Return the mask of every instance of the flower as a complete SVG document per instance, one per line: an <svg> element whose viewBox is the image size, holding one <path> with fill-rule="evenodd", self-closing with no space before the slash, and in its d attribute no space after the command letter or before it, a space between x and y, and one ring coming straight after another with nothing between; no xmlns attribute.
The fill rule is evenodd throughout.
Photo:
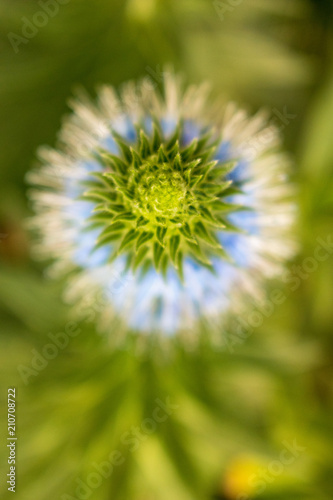
<svg viewBox="0 0 333 500"><path fill-rule="evenodd" d="M128 83L122 90L119 97L111 87L102 87L95 106L83 93L70 103L74 112L65 122L60 137L59 150L43 148L39 151L44 166L29 174L29 182L35 187L31 192L35 213L31 223L40 236L34 248L37 256L54 261L49 271L69 277L65 298L74 304L79 314L86 314L89 308L92 318L98 316L101 327L112 332L112 321L118 319L125 328L145 332L161 331L166 334L193 332L202 320L218 322L230 313L237 314L252 298L261 297L263 279L282 273L284 262L295 252L291 232L295 209L291 200L293 189L287 177L289 162L287 157L279 151L279 134L261 111L252 118L229 103L223 112L218 105L210 103L206 86L183 88L180 78L166 72L164 76L164 94L160 95L151 81L144 79L140 84Z"/></svg>

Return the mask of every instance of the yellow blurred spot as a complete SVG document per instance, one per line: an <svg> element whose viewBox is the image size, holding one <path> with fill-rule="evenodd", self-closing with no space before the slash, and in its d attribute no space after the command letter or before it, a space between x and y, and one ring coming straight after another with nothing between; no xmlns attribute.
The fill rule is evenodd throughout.
<svg viewBox="0 0 333 500"><path fill-rule="evenodd" d="M241 500L242 498L246 499L248 494L249 495L255 491L250 481L251 477L257 473L260 465L253 457L237 457L230 465L226 473L223 484L223 491L227 498Z"/></svg>
<svg viewBox="0 0 333 500"><path fill-rule="evenodd" d="M142 22L146 22L150 21L153 17L156 9L156 0L128 0L127 8L127 12L129 17L136 21Z"/></svg>

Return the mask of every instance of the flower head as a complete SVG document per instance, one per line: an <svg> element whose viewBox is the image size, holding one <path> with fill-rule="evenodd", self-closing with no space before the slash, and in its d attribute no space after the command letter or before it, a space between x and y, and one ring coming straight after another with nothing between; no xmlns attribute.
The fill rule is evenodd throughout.
<svg viewBox="0 0 333 500"><path fill-rule="evenodd" d="M285 176L289 161L278 151L279 137L262 112L251 118L230 104L222 113L209 104L205 87L189 87L185 92L176 76L166 74L164 85L164 96L160 96L151 82L145 80L139 85L127 84L119 98L111 87L101 88L98 105L93 105L84 95L72 102L74 112L64 125L60 138L59 151L42 148L40 155L44 162L42 168L30 174L30 182L37 187L32 193L36 213L33 222L41 237L35 248L39 256L53 258L53 271L70 275L67 296L83 312L90 304L106 329L116 316L126 326L135 330L148 331L158 330L168 333L193 329L200 318L215 319L231 310L237 311L248 297L260 293L262 278L279 273L284 261L294 252L289 230L293 220L293 205L289 200L292 189ZM101 292L103 298L96 304L96 292Z"/></svg>

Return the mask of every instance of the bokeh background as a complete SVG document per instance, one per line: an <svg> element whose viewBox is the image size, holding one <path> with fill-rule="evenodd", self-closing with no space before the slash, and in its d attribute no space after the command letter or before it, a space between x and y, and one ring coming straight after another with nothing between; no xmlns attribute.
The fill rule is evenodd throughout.
<svg viewBox="0 0 333 500"><path fill-rule="evenodd" d="M0 497L9 499L13 493L7 491L7 386L17 387L17 500L116 500L251 500L328 500L333 499L333 277L332 245L327 247L325 260L313 260L319 237L327 243L333 239L333 6L331 0L64 0L58 1L0 0L0 304L1 325L0 376L1 385L0 442ZM24 224L31 211L26 193L25 174L36 162L36 148L41 144L54 145L69 98L78 86L83 86L93 95L98 84L108 83L118 86L126 80L149 75L159 87L166 63L182 73L187 82L209 81L215 94L243 105L253 112L262 106L269 110L294 161L293 181L298 187L299 218L296 232L301 245L298 257L288 265L288 278L269 284L269 291L278 288L286 299L274 307L244 339L234 338L218 349L204 342L194 350L177 345L173 359L152 348L149 353L139 350L131 338L122 350L112 351L106 338L96 333L93 318L75 327L81 332L45 364L37 357L53 335L71 328L70 312L60 298L64 283L47 280L42 263L35 263L30 256L30 239ZM162 422L153 417L161 403L167 405ZM22 378L22 366L35 370ZM101 466L113 456L113 469Z"/></svg>

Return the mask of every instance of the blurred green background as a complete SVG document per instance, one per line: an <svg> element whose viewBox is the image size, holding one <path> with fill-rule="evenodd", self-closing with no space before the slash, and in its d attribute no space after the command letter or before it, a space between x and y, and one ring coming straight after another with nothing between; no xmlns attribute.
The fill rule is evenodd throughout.
<svg viewBox="0 0 333 500"><path fill-rule="evenodd" d="M0 498L11 498L7 488L7 386L17 387L17 494L17 500L121 499L132 500L244 500L249 499L328 500L333 498L333 278L332 256L314 264L312 258L320 238L328 242L333 236L333 3L329 0L63 0L59 1L0 0L0 168L0 287L1 341L0 361L1 399ZM64 283L48 281L41 264L33 263L29 252L30 242L24 223L31 210L26 196L25 173L36 163L36 148L41 144L54 145L68 99L77 86L85 86L93 95L98 84L107 83L118 86L126 80L150 75L159 86L164 65L169 63L190 82L210 81L214 94L233 100L253 111L265 106L280 129L286 148L294 158L293 179L298 186L300 254L289 266L289 277L301 272L297 287L294 278L270 284L271 289L279 288L287 299L275 308L247 338L215 349L204 343L198 349L188 350L178 345L173 360L153 348L149 354L140 351L130 338L126 348L113 353L106 339L96 334L93 321L78 325L80 331L55 357L29 375L25 384L17 367L30 366L49 341L49 334L63 332L70 320L69 311L60 299Z"/></svg>

